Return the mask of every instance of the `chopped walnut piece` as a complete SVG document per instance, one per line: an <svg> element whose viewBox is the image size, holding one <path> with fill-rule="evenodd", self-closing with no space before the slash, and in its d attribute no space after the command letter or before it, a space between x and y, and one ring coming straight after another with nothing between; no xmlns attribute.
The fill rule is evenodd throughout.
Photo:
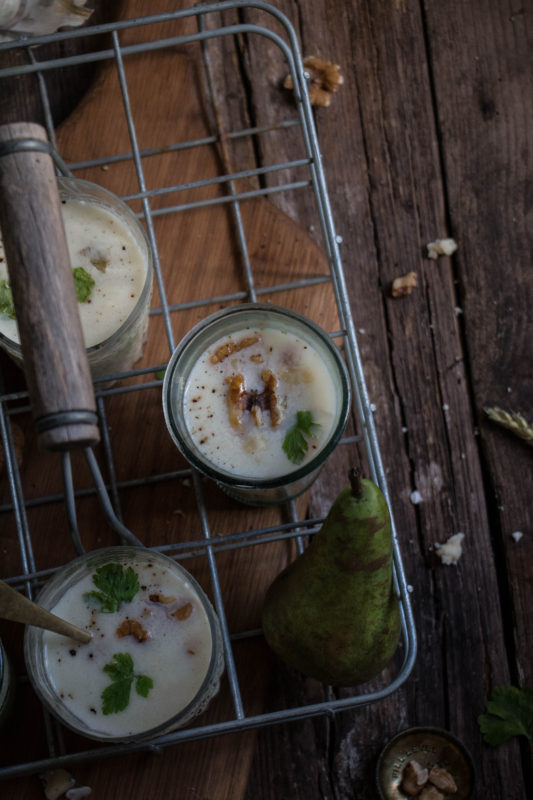
<svg viewBox="0 0 533 800"><path fill-rule="evenodd" d="M153 602L166 604L174 602L177 598L174 596L166 596L160 593L149 594L149 600Z"/></svg>
<svg viewBox="0 0 533 800"><path fill-rule="evenodd" d="M172 613L172 616L181 621L187 619L191 615L193 608L192 604L189 601Z"/></svg>
<svg viewBox="0 0 533 800"><path fill-rule="evenodd" d="M235 342L231 340L218 347L210 358L210 362L214 364L219 363L235 352L239 352L241 350L251 346L259 341L259 336L250 336L242 339L238 342Z"/></svg>
<svg viewBox="0 0 533 800"><path fill-rule="evenodd" d="M132 634L139 642L147 641L150 637L149 633L144 629L139 621L126 618L116 630L116 634L121 638Z"/></svg>
<svg viewBox="0 0 533 800"><path fill-rule="evenodd" d="M238 428L242 425L242 418L248 402L248 396L245 390L244 376L240 373L233 376L229 381L229 389L227 398L228 404L229 417L231 425Z"/></svg>
<svg viewBox="0 0 533 800"><path fill-rule="evenodd" d="M429 771L429 782L447 794L455 794L457 791L457 786L451 774L443 768L436 765Z"/></svg>
<svg viewBox="0 0 533 800"><path fill-rule="evenodd" d="M419 796L419 800L445 800L445 795L440 792L435 786L427 784L423 789Z"/></svg>
<svg viewBox="0 0 533 800"><path fill-rule="evenodd" d="M264 370L260 375L266 386L267 401L267 405L271 418L271 426L276 427L279 425L282 419L282 414L279 403L279 398L277 392L277 377L269 370Z"/></svg>
<svg viewBox="0 0 533 800"><path fill-rule="evenodd" d="M415 760L409 761L404 769L401 784L401 789L410 796L418 795L427 782L428 780L428 770L424 768Z"/></svg>
<svg viewBox="0 0 533 800"><path fill-rule="evenodd" d="M412 271L402 276L394 279L391 289L391 294L393 298L398 298L412 293L413 289L417 287L417 273Z"/></svg>
<svg viewBox="0 0 533 800"><path fill-rule="evenodd" d="M309 96L311 104L317 106L326 107L330 105L332 94L336 92L341 84L345 81L340 72L340 66L316 57L306 57L303 62L304 68L309 75ZM289 74L285 79L283 84L284 88L291 89L295 88L291 77Z"/></svg>
<svg viewBox="0 0 533 800"><path fill-rule="evenodd" d="M254 420L256 426L259 427L263 425L263 415L262 410L259 405L255 405L249 410Z"/></svg>

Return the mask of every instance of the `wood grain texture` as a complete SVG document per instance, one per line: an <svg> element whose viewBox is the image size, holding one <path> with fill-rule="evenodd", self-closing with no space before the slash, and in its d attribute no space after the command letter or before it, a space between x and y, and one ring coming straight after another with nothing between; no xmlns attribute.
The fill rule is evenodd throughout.
<svg viewBox="0 0 533 800"><path fill-rule="evenodd" d="M523 800L533 779L531 746L523 737L493 748L483 743L476 721L492 688L500 684L533 685L531 449L487 420L482 408L495 404L533 418L531 375L531 232L527 199L531 184L531 82L528 7L513 11L496 0L473 4L403 0L345 3L340 0L275 0L296 27L304 55L317 55L340 64L345 80L328 109L316 109L315 116L361 351L412 595L419 640L418 660L410 680L389 699L357 710L177 748L174 755L110 762L78 770L76 776L103 793L113 784L115 797L161 797L170 790L188 798L375 800L375 764L383 745L398 731L413 725L437 725L459 736L473 755L478 796ZM281 55L256 34L212 43L211 58L223 91L223 124L229 130L260 124L274 112L287 119L294 113L291 96L280 89L287 67ZM198 212L190 210L176 229L168 218L157 218L157 237L164 269L184 270L186 294L172 273L170 302L243 288L242 277L232 245L231 222L223 211L205 236ZM315 223L313 198L306 192L282 192L250 212L254 263L269 280L274 270L296 269L302 248L305 274L323 272L318 224L302 238L302 224ZM165 124L199 131L205 121L197 90L203 81L187 48L170 63L158 62L156 85L140 59L141 98L133 97L133 113L140 123L142 146L155 146ZM164 437L157 400L107 400L114 447L120 442L119 478L141 475L144 468L181 465ZM133 491L124 500L124 520L148 543L194 537L199 531L188 486L177 480L170 487L152 487L147 497ZM238 660L251 708L258 696L271 708L324 699L323 688L270 661L268 652L243 650ZM242 168L290 159L301 151L296 134L288 130L229 143L231 159ZM223 584L233 631L258 621L261 594L272 572L289 554L271 551L258 588ZM83 152L93 156L126 146L126 125L106 99L104 116L84 124ZM150 186L175 174L209 174L212 158L193 151L179 155L163 153L145 162ZM311 518L324 513L343 480L349 455L340 449L305 501ZM84 174L123 192L133 191L137 178L121 164L95 169ZM25 448L25 482L38 496L42 471L49 471L48 486L61 481L50 461L35 460L31 442ZM210 496L214 529L219 532L239 527L240 513L219 493ZM444 566L433 547L459 531L465 532L464 553L457 566ZM53 507L31 510L31 527L55 526L62 553L68 551L61 514ZM154 316L145 364L167 359L170 348L159 316ZM418 288L408 297L393 301L388 291L393 278L412 270L418 272ZM426 242L451 234L459 244L454 258L426 259ZM88 541L102 542L101 513L83 500L83 531ZM143 120L150 99L166 93L155 138ZM70 138L84 112L81 106L60 140L66 158L80 157ZM248 568L247 553L228 553L223 574L240 574ZM301 297L297 300L327 325L331 303ZM222 15L219 22L248 21L264 24L267 17L256 10ZM172 315L176 340L201 312ZM12 526L2 531L7 560L17 562L17 548ZM30 780L15 782L21 800L41 796ZM271 203L282 210L289 235L278 238ZM37 548L41 566L55 566L57 555L43 544ZM164 10L166 2L137 4L142 13ZM95 98L110 91L109 76L96 87ZM192 565L202 580L206 574L202 559ZM259 179L268 186L283 178L274 174ZM252 664L264 662L266 668L256 677ZM418 505L410 501L414 489L423 497ZM525 534L518 543L510 535L516 530ZM142 418L142 457L137 431ZM222 245L213 252L213 237Z"/></svg>

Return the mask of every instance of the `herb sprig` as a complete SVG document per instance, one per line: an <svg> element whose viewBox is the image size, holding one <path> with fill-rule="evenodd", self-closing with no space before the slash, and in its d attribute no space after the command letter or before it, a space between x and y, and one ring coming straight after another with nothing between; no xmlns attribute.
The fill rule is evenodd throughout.
<svg viewBox="0 0 533 800"><path fill-rule="evenodd" d="M478 716L478 723L485 742L491 745L499 744L517 735L524 735L531 740L531 730L533 726L533 689L527 687L519 688L512 686L502 686L494 689L486 705L486 713Z"/></svg>
<svg viewBox="0 0 533 800"><path fill-rule="evenodd" d="M99 610L105 613L112 613L119 610L122 602L130 602L139 590L139 581L137 573L130 567L125 568L119 563L109 563L98 568L93 575L93 583L100 591L93 590L84 594L84 600L90 605L99 604Z"/></svg>
<svg viewBox="0 0 533 800"><path fill-rule="evenodd" d="M319 423L314 423L311 411L298 411L296 424L288 431L283 442L282 447L288 458L293 463L298 464L302 462L308 449L308 443L306 437L312 437L315 435L313 431L314 428L320 427Z"/></svg>
<svg viewBox="0 0 533 800"><path fill-rule="evenodd" d="M102 704L102 711L104 715L122 711L129 705L132 685L140 696L146 698L153 687L153 680L149 676L134 673L133 659L129 653L117 653L113 655L114 660L103 667L104 672L111 678L112 683L101 692Z"/></svg>

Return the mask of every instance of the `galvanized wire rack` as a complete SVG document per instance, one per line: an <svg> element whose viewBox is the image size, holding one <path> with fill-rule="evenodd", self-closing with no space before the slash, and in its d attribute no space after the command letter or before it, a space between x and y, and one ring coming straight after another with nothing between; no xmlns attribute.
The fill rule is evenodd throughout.
<svg viewBox="0 0 533 800"><path fill-rule="evenodd" d="M352 383L355 418L358 432L346 436L343 445L364 447L372 478L389 498L371 405L365 383L332 214L330 206L304 68L295 31L285 16L267 3L229 1L31 39L12 40L0 45L0 53L19 50L27 54L26 64L0 70L0 79L35 74L39 79L50 141L55 144L55 131L47 91L46 74L53 69L97 62L111 62L115 67L131 144L131 151L67 165L56 152L59 171L70 175L88 167L108 167L128 160L134 164L139 191L122 198L127 202L137 202L151 242L160 304L150 312L162 319L169 357L176 344L173 321L176 314L194 305L199 306L257 300L260 295L331 282L341 327L330 334L341 341ZM200 540L166 543L157 548L180 560L202 551L208 560L213 600L223 628L231 709L226 718L206 723L201 716L192 726L147 743L85 748L78 743L74 751L65 744L61 726L45 712L48 756L0 768L1 779L126 753L139 752L226 733L347 710L376 701L395 691L409 676L416 656L416 635L398 542L393 522L395 583L400 599L402 615L402 658L394 677L378 689L339 698L326 688L324 701L251 714L246 713L233 654L236 639L261 635L261 631L247 631L235 636L228 628L216 559L221 552L283 539L295 539L302 549L301 535L311 535L319 529L322 519L299 519L295 502L288 503L286 522L250 531L235 530L214 537L209 522L209 508L199 475L189 468L118 481L112 441L107 424L107 404L111 398L161 387L161 380L153 377L167 365L165 359L136 370L107 377L100 387L96 384L107 484L98 483L96 489L74 490L69 455L64 460L65 494L26 499L17 460L12 424L18 415L27 410L26 393L9 391L0 375L0 427L5 455L4 481L9 484L10 500L0 507L0 519L15 518L21 565L21 573L3 577L31 596L53 570L39 569L34 554L34 535L27 516L28 508L64 501L75 551L83 550L77 528L76 503L87 494L98 494L110 524L121 535L121 493L137 486L179 479L191 479L202 536ZM221 173L196 182L196 187L221 186L226 190L215 197L153 208L152 199L168 195L175 199L181 190L194 188L191 183L147 188L143 164L157 149L140 148L131 106L125 61L138 52L159 51L182 46L201 48L208 95L215 124L213 134L200 140L165 142L165 151L184 151L196 147L221 146ZM154 219L160 214L179 214L196 207L207 207L223 203L231 209L236 243L243 268L245 288L239 292L174 304L167 300L166 277L160 263ZM311 277L294 283L279 281L268 286L256 286L241 209L249 198L303 189L313 192L329 273L328 277ZM295 113L290 117L249 128L222 132L220 126L219 93L209 51L212 42L235 37L261 37L281 53L294 83ZM250 139L274 130L299 129L301 133L302 156L290 163L263 165L259 168L234 171L225 153L225 142ZM137 27L157 26L179 20L195 21L196 31L134 45L121 42L122 34ZM87 48L83 54L41 61L40 46L82 36L87 42L100 35L109 36L110 48ZM268 23L259 25L242 22L221 27L210 22L222 12L255 9ZM283 175L298 171L298 178L272 186L260 181L266 174L283 171ZM243 190L239 181L254 178L258 183ZM106 388L109 380L120 379L112 388Z"/></svg>

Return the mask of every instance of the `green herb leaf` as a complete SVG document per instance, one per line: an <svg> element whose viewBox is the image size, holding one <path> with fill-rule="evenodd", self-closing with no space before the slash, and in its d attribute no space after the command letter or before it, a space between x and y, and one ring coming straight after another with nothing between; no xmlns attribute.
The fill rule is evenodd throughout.
<svg viewBox="0 0 533 800"><path fill-rule="evenodd" d="M102 711L104 715L107 715L125 710L129 703L131 690L131 680L124 679L112 683L104 689L101 695L102 701Z"/></svg>
<svg viewBox="0 0 533 800"><path fill-rule="evenodd" d="M158 380L163 380L166 372L166 368L164 369L162 369L155 372L155 378Z"/></svg>
<svg viewBox="0 0 533 800"><path fill-rule="evenodd" d="M93 582L99 591L91 591L84 594L84 599L90 606L95 600L103 613L112 613L118 610L123 602L130 602L139 590L139 582L137 573L130 567L126 569L120 564L110 563L98 568L93 576Z"/></svg>
<svg viewBox="0 0 533 800"><path fill-rule="evenodd" d="M135 687L138 694L144 697L147 697L150 689L153 688L153 680L149 677L145 675L137 675L135 681Z"/></svg>
<svg viewBox="0 0 533 800"><path fill-rule="evenodd" d="M110 676L113 681L117 681L123 679L128 679L133 677L133 659L129 653L118 653L113 656L116 663L112 662L104 666L103 670Z"/></svg>
<svg viewBox="0 0 533 800"><path fill-rule="evenodd" d="M76 295L77 299L79 303L87 302L91 294L95 284L95 281L83 267L77 267L73 269L73 273Z"/></svg>
<svg viewBox="0 0 533 800"><path fill-rule="evenodd" d="M524 735L531 739L531 729L533 725L533 689L525 687L521 689L513 686L494 688L486 705L486 713L478 716L478 723L485 742L492 745L501 743L516 735Z"/></svg>
<svg viewBox="0 0 533 800"><path fill-rule="evenodd" d="M7 314L10 319L15 319L16 317L11 288L10 288L8 280L2 279L0 282L0 312Z"/></svg>
<svg viewBox="0 0 533 800"><path fill-rule="evenodd" d="M302 463L308 448L308 443L305 437L314 437L313 428L321 426L317 423L313 422L312 413L308 411L298 411L296 424L288 432L283 442L282 447L290 461L297 464Z"/></svg>
<svg viewBox="0 0 533 800"><path fill-rule="evenodd" d="M111 678L112 683L104 689L101 695L102 701L102 711L104 715L122 711L129 705L132 685L135 680L135 689L139 695L146 698L153 685L153 680L148 676L134 673L134 666L132 657L127 653L116 653L113 657L115 661L107 664L103 667L104 672Z"/></svg>

